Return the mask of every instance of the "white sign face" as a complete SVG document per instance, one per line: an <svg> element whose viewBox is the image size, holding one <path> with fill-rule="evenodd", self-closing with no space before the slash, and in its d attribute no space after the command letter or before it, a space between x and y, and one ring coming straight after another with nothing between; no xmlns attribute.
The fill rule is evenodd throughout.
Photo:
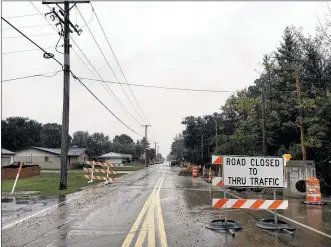
<svg viewBox="0 0 331 247"><path fill-rule="evenodd" d="M236 187L263 187L280 188L284 188L284 158L266 157L251 157L229 156L223 156L223 160L222 164L223 168L223 186Z"/></svg>

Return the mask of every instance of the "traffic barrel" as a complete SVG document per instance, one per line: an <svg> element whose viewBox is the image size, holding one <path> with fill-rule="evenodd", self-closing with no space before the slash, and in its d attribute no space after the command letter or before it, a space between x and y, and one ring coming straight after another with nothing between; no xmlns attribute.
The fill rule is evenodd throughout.
<svg viewBox="0 0 331 247"><path fill-rule="evenodd" d="M315 177L308 177L306 180L306 201L303 202L303 203L307 204L322 205L326 203L322 201L320 189L320 181Z"/></svg>
<svg viewBox="0 0 331 247"><path fill-rule="evenodd" d="M192 169L192 177L196 177L194 178L198 177L198 166L194 166Z"/></svg>

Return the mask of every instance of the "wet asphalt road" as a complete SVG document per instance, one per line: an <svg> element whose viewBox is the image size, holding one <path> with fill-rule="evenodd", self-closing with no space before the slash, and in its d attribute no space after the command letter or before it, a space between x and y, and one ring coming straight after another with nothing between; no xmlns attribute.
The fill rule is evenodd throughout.
<svg viewBox="0 0 331 247"><path fill-rule="evenodd" d="M254 226L258 219L273 217L267 211L240 210L228 210L228 219L240 220L242 228L233 238L230 234L220 233L204 228L210 221L223 218L225 211L211 208L212 198L220 198L222 194L219 189L205 182L201 178L195 179L187 177L178 176L179 168L169 167L165 164L159 164L125 176L115 183L107 186L98 186L73 194L56 198L42 199L38 198L18 204L13 202L2 203L2 246L101 246L200 246L302 246L327 247L331 246L331 203L323 207L302 205L301 200L289 199L289 209L282 214L308 227L297 225L282 218L297 229L293 237L282 233L267 232ZM238 196L254 199L262 195L251 193L246 193ZM326 236L309 228L323 232Z"/></svg>

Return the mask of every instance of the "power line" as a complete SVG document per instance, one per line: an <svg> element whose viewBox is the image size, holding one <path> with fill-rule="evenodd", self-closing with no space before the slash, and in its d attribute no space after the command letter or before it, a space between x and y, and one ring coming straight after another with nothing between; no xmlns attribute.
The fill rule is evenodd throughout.
<svg viewBox="0 0 331 247"><path fill-rule="evenodd" d="M129 83L128 85L139 87L152 88L162 89L171 90L190 91L201 92L220 93L233 93L237 91L231 90L219 90L201 89L183 88L170 87L158 86L153 85L135 84L131 84ZM80 79L94 81L101 81L99 80L98 80L90 78L86 78L80 77ZM124 83L116 82L112 81L103 81L105 82L115 84L126 84Z"/></svg>
<svg viewBox="0 0 331 247"><path fill-rule="evenodd" d="M48 33L44 34L40 34L30 35L30 37L41 36L45 36L54 35L54 33ZM22 36L13 36L11 37L4 37L1 39L9 39L18 38L22 38Z"/></svg>
<svg viewBox="0 0 331 247"><path fill-rule="evenodd" d="M43 24L41 25L33 25L27 26L17 27L17 28L21 29L28 28L39 27L48 26L52 24ZM4 31L5 30L11 30L14 28L3 28L2 30Z"/></svg>
<svg viewBox="0 0 331 247"><path fill-rule="evenodd" d="M83 86L87 89L90 94L92 94L92 96L102 104L108 111L109 112L120 122L131 131L139 136L143 137L141 136L143 135L141 135L132 129L127 125L111 111L97 96L82 82L72 71L71 73L74 79L78 80L81 84Z"/></svg>
<svg viewBox="0 0 331 247"><path fill-rule="evenodd" d="M128 111L120 101L113 91L108 86L104 81L102 77L90 61L85 54L74 40L71 37L71 39L75 44L85 58L94 70L101 80L98 81L103 82L103 85L101 82L101 84L106 91L115 101L121 108L125 111L140 125L140 122ZM96 76L87 65L87 64L82 61L86 67L90 70L95 79L98 80ZM76 51L73 51L77 54L75 55L78 55ZM82 60L79 56L78 57Z"/></svg>
<svg viewBox="0 0 331 247"><path fill-rule="evenodd" d="M28 37L14 26L4 18L2 17L1 16L2 20L3 20L12 27L18 32L32 43L37 47L44 52L44 58L50 58L54 59L63 69L63 67L62 63L57 60L54 56L53 54L49 53L44 49L37 44Z"/></svg>
<svg viewBox="0 0 331 247"><path fill-rule="evenodd" d="M17 16L13 16L3 17L7 19L12 18L16 18L27 17L32 16L36 16L39 14L30 14L26 15Z"/></svg>
<svg viewBox="0 0 331 247"><path fill-rule="evenodd" d="M125 75L122 69L116 56L114 51L111 46L107 36L103 28L96 12L91 2L90 3L90 4L98 22L105 37L109 46L110 50L111 50L114 57L126 82L134 99L140 110L143 115L147 121L148 122L149 122L138 102L130 86L129 85ZM141 118L142 118L139 113L135 108L131 101L130 99L130 101L131 105L133 106L135 110Z"/></svg>
<svg viewBox="0 0 331 247"><path fill-rule="evenodd" d="M71 70L70 72L74 78L75 79L79 80L82 85L101 103L112 115L126 127L134 133L140 136L142 136L132 129L127 125L118 117L96 96L78 77L74 75L74 74ZM2 17L2 19L15 29L18 32L31 42L41 50L44 51L44 54L49 54L42 48L28 37L19 30L5 19L5 18ZM39 75L25 76L26 77L8 79L3 81L11 81L16 80L29 78L39 76L45 76L45 74L37 74ZM59 64L63 67L63 65L53 56L49 58L51 58L53 59ZM61 71L57 71L55 75L52 76L54 76Z"/></svg>
<svg viewBox="0 0 331 247"><path fill-rule="evenodd" d="M137 121L137 119L133 117L131 113L125 108L117 97L114 93L106 83L101 84L102 86L106 91L115 101L120 107L124 110L140 125L139 121ZM72 40L83 55L85 58L89 63L97 74L98 74L99 78L103 79L101 76L90 61L72 37L69 38ZM46 21L46 22L50 24L49 20L44 16L34 4L30 1L30 2L32 5L37 11ZM74 51L79 58L79 60L80 58L86 67L91 71L88 66L84 63L80 56L79 57L77 53L74 49ZM58 31L52 24L51 26L57 34ZM95 78L97 78L94 73L91 72ZM47 5L50 10L52 9Z"/></svg>
<svg viewBox="0 0 331 247"><path fill-rule="evenodd" d="M88 24L86 22L78 7L76 5L77 10L87 27L91 35L99 49L106 62L108 66L112 72L117 81L119 81L114 72L107 59L99 45L95 37L90 29ZM121 84L121 87L127 98L130 102L133 105L131 101L126 92L122 86ZM127 110L125 111L129 112L125 106L122 106ZM143 121L144 121L139 114L138 112L138 114ZM135 107L134 110L136 111ZM131 114L130 115L134 118ZM138 120L135 121L139 122Z"/></svg>
<svg viewBox="0 0 331 247"><path fill-rule="evenodd" d="M30 49L26 50L19 50L15 51L5 52L2 53L3 55L6 54L18 53L25 52L35 51L39 51L41 49ZM50 46L52 47L46 47L42 49L48 49L55 48L55 46ZM58 47L60 47L59 45Z"/></svg>
<svg viewBox="0 0 331 247"><path fill-rule="evenodd" d="M53 77L57 75L58 73L62 71L63 70L57 70L59 71L55 71L46 73L38 74L27 76L14 78L3 80L1 81L4 82L13 81L18 80L30 78L35 77L41 77L39 76L46 77ZM46 76L49 74L54 74L50 76Z"/></svg>

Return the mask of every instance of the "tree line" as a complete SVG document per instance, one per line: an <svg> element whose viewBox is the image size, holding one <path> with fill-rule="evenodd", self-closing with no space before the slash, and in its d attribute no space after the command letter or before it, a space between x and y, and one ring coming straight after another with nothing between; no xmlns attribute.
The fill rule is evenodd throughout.
<svg viewBox="0 0 331 247"><path fill-rule="evenodd" d="M2 147L14 152L33 147L56 148L61 148L61 137L62 125L55 123L49 123L43 124L35 120L21 117L10 117L1 121L1 129ZM145 145L147 149L147 160L155 160L155 149L150 148L150 143L144 139L134 141L131 137L125 134L117 135L111 140L109 136L101 132L92 133L92 134L86 131L75 131L69 138L70 147L76 146L80 148L86 148L90 157L96 157L106 153L112 152L130 154L132 155L133 159L140 159L144 153ZM157 154L157 158L160 160L163 156L161 154Z"/></svg>
<svg viewBox="0 0 331 247"><path fill-rule="evenodd" d="M317 29L315 36L304 35L302 31L292 26L285 28L279 47L269 54L263 56L262 71L252 86L239 91L229 97L219 113L202 116L188 116L181 122L185 127L184 131L176 136L171 146L170 158L175 157L179 159L183 158L194 163L209 162L212 154L244 155L260 155L281 156L286 153L290 153L293 159L315 160L318 170L322 172L331 183L331 41L331 22L329 21Z"/></svg>

